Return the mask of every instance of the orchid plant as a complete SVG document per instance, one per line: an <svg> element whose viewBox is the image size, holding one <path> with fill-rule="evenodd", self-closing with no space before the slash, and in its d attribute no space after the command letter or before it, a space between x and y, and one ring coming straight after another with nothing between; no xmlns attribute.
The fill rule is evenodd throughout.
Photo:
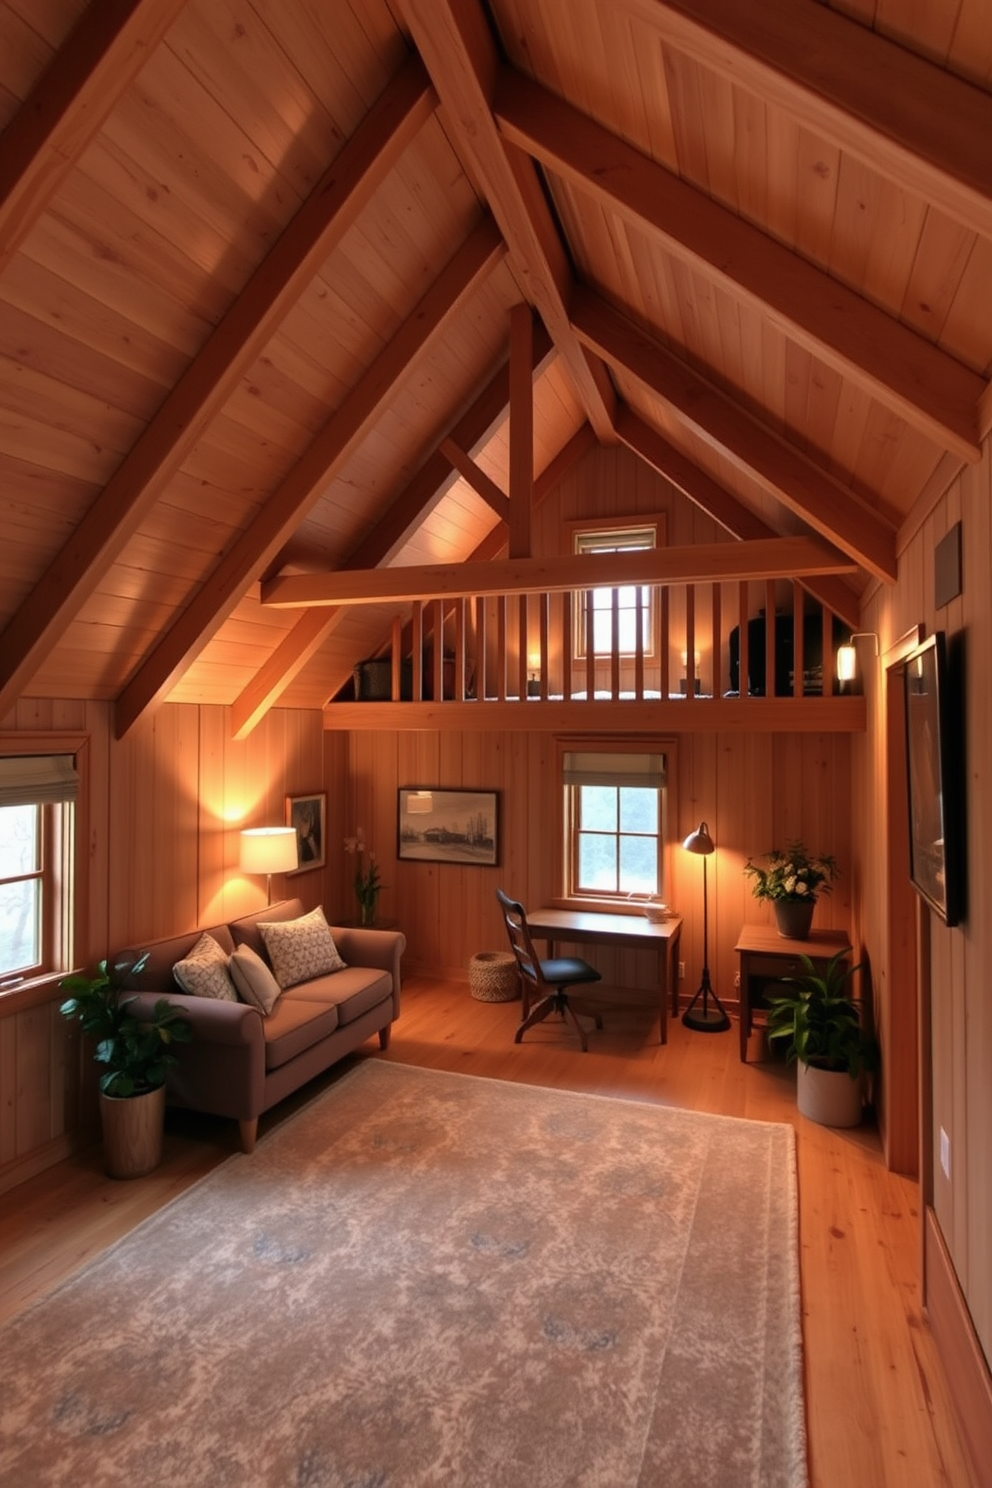
<svg viewBox="0 0 992 1488"><path fill-rule="evenodd" d="M374 852L366 844L363 829L359 826L355 836L344 838L344 847L346 852L355 856L354 886L359 905L359 917L362 925L373 925L375 921L378 896L382 885Z"/></svg>

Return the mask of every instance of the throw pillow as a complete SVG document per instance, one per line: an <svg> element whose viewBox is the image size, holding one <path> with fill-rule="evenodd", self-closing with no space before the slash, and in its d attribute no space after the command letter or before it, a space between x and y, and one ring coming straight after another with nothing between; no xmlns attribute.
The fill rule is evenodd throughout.
<svg viewBox="0 0 992 1488"><path fill-rule="evenodd" d="M271 1013L282 991L273 973L260 956L248 944L237 948L230 957L229 968L232 980L242 1000L258 1009L264 1017Z"/></svg>
<svg viewBox="0 0 992 1488"><path fill-rule="evenodd" d="M345 965L337 950L322 909L318 908L295 920L258 924L277 981L283 990L321 975L332 973L342 969Z"/></svg>
<svg viewBox="0 0 992 1488"><path fill-rule="evenodd" d="M228 972L228 957L224 950L212 936L204 932L187 956L173 967L173 977L182 990L191 995L231 1001L238 1001L237 992Z"/></svg>

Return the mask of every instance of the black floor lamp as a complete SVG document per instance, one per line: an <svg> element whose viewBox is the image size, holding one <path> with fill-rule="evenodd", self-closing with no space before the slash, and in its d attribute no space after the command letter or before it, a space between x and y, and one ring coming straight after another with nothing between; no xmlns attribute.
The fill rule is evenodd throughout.
<svg viewBox="0 0 992 1488"><path fill-rule="evenodd" d="M682 1023L693 1030L708 1032L718 1032L731 1028L730 1020L711 986L708 964L708 908L707 857L715 851L715 845L709 833L707 825L703 820L696 831L687 836L682 845L686 851L703 856L704 931L703 948L703 965L700 986L682 1016Z"/></svg>

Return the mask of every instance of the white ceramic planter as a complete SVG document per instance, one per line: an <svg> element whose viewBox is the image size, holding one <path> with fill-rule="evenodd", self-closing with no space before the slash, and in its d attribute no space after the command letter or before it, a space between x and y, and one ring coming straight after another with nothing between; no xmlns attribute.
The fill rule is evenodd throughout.
<svg viewBox="0 0 992 1488"><path fill-rule="evenodd" d="M859 1078L852 1079L845 1071L837 1072L797 1063L797 1105L801 1114L823 1126L843 1128L861 1124L863 1105L863 1080Z"/></svg>

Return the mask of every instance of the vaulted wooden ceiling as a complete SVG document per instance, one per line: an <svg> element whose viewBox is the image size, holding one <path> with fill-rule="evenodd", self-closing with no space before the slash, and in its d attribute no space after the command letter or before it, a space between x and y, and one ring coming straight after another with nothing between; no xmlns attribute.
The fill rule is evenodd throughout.
<svg viewBox="0 0 992 1488"><path fill-rule="evenodd" d="M385 634L397 604L284 609L261 601L276 576L495 557L504 545L517 489L507 410L532 383L535 498L598 441L624 443L738 539L819 536L859 566L857 576L809 580L850 615L866 582L893 580L900 546L986 436L992 423L992 35L987 0L760 0L98 0L0 0L0 513L0 722L21 696L113 699L120 733L161 699L230 704L235 731L246 733L270 706L321 707Z"/></svg>

